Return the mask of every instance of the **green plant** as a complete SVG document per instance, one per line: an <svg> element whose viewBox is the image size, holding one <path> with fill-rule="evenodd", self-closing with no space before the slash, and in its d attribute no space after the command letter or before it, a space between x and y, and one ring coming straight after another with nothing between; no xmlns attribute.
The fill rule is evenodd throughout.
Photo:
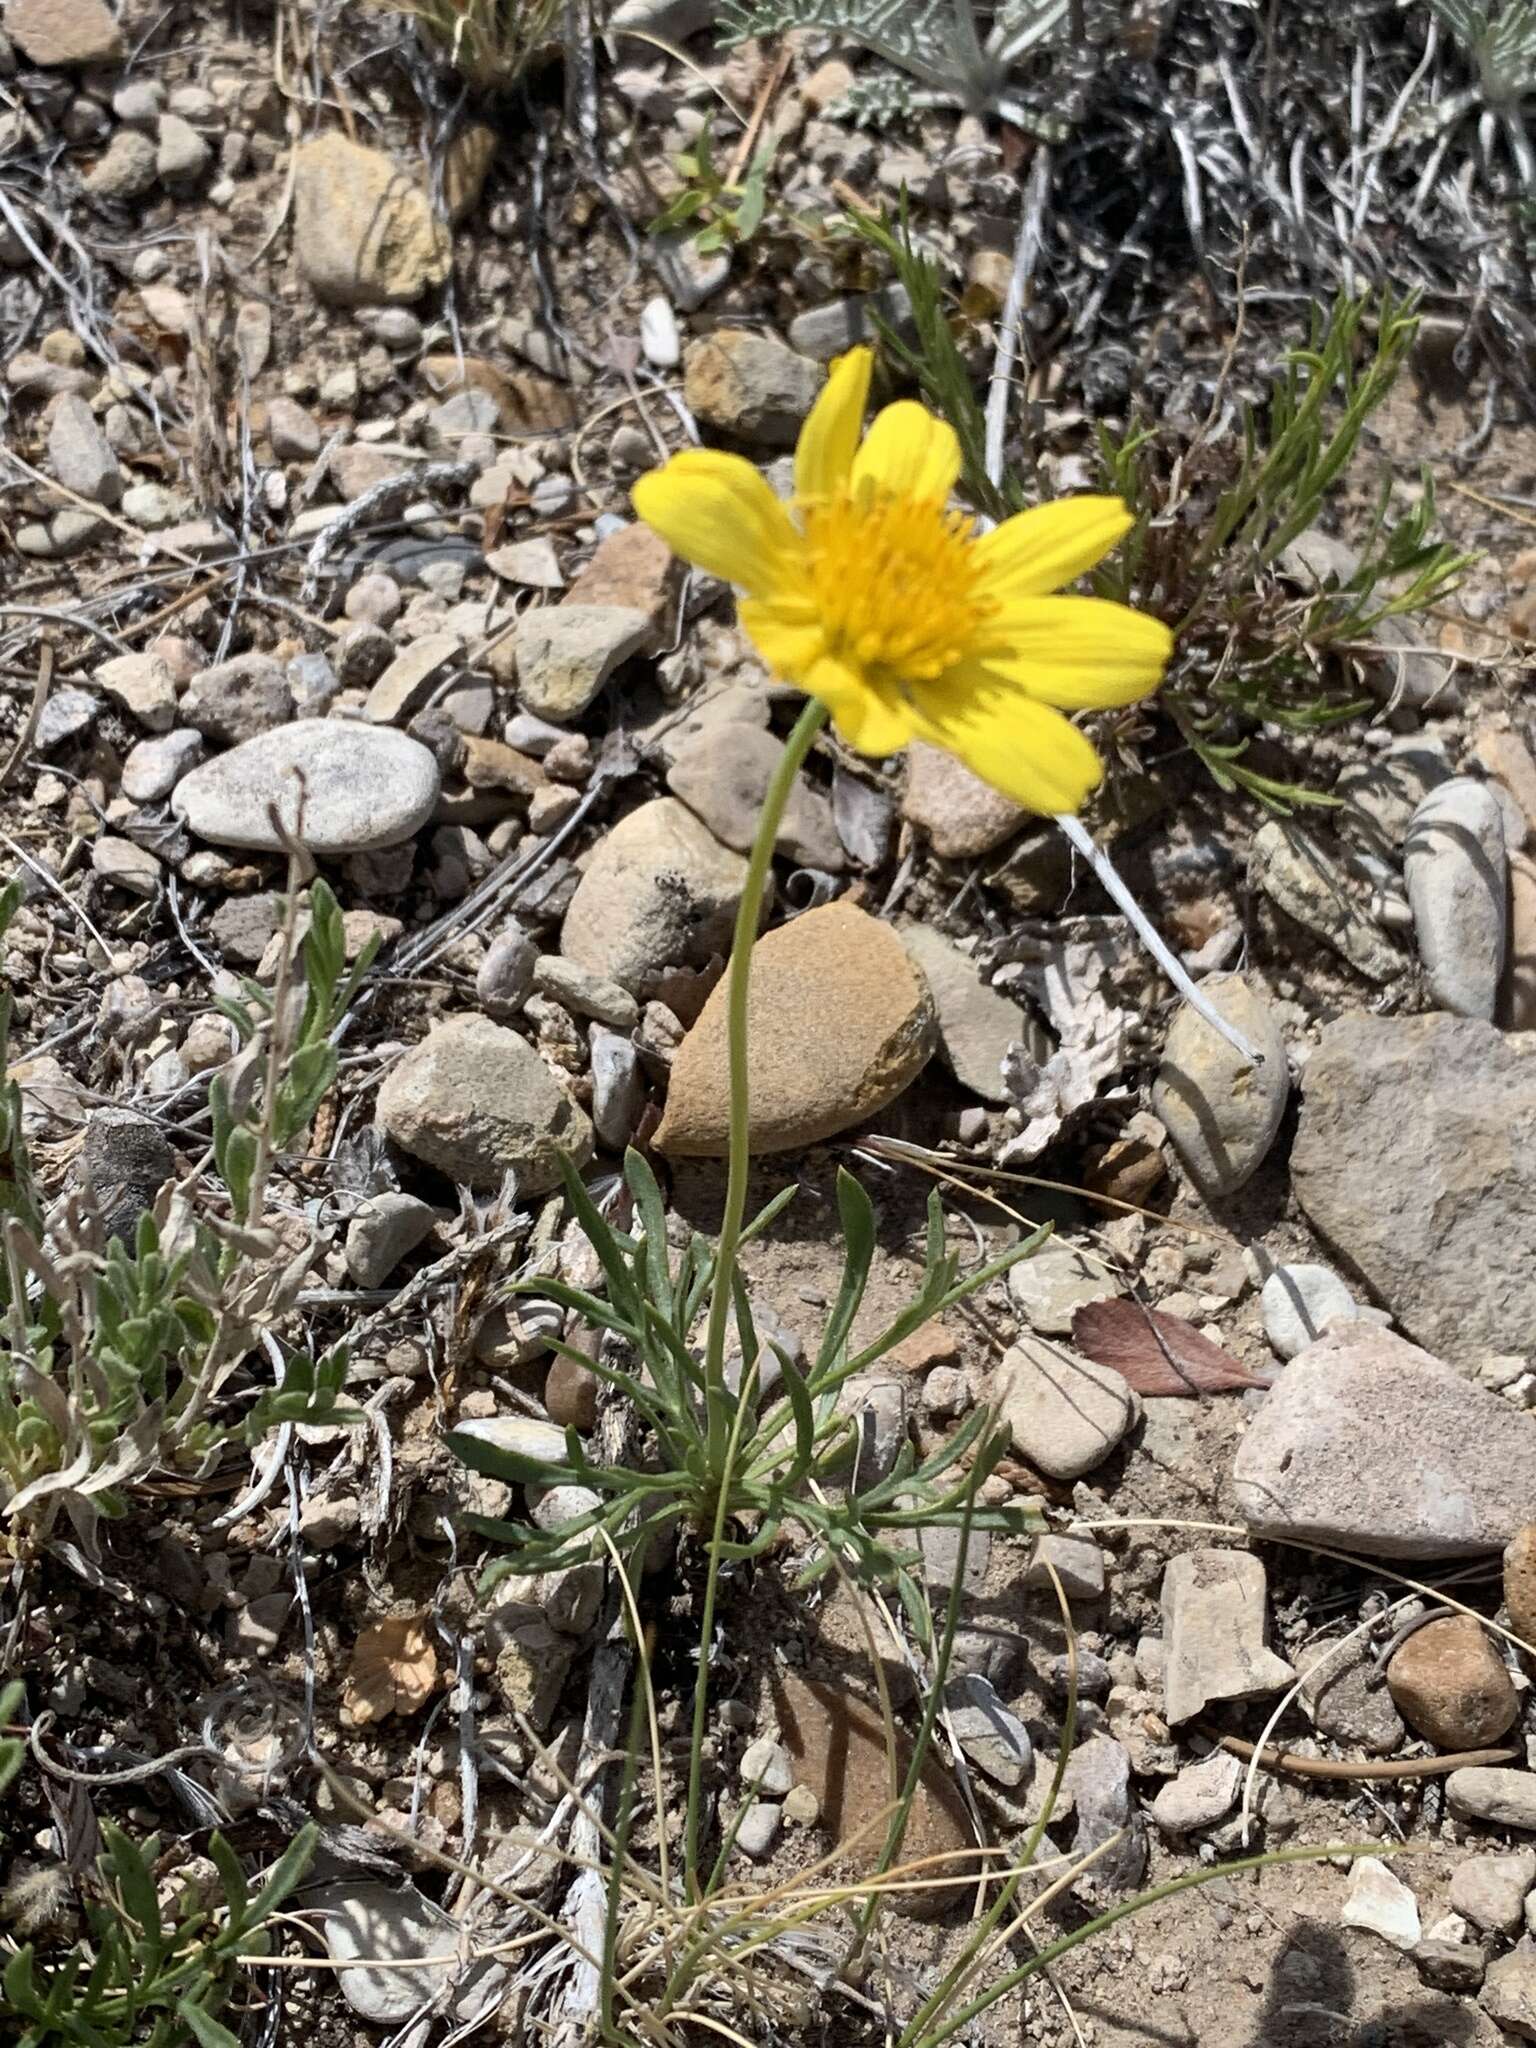
<svg viewBox="0 0 1536 2048"><path fill-rule="evenodd" d="M1367 424L1393 388L1418 329L1413 305L1384 292L1378 297L1340 295L1328 311L1314 310L1308 345L1287 351L1265 406L1244 408L1240 433L1218 442L1211 431L1220 404L1197 430L1134 427L1119 440L1101 429L1101 455L1109 486L1125 499L1138 521L1121 552L1094 580L1101 594L1122 599L1131 588L1150 595L1178 632L1178 652L1159 700L1221 788L1243 790L1272 810L1333 801L1329 796L1261 772L1244 759L1258 727L1305 734L1353 718L1374 701L1358 685L1358 663L1373 656L1372 637L1385 622L1423 614L1449 594L1473 558L1434 538L1435 500L1432 474L1424 467L1417 503L1394 516L1391 479L1384 481L1363 543L1338 571L1300 578L1288 552L1317 526L1350 470ZM1315 585L1297 595L1298 579Z"/></svg>
<svg viewBox="0 0 1536 2048"><path fill-rule="evenodd" d="M927 107L950 106L975 114L994 114L1046 139L1065 137L1071 124L1062 118L1059 91L1053 108L1042 93L1028 94L1017 81L1017 70L1043 55L1059 54L1067 44L1079 55L1085 44L1082 0L1002 0L984 11L990 18L984 27L973 0L724 0L720 24L727 41L813 29L838 35L883 59L892 68L858 84L847 98L855 113L880 122Z"/></svg>
<svg viewBox="0 0 1536 2048"><path fill-rule="evenodd" d="M471 87L478 91L505 92L517 82L539 51L555 38L562 0L372 0L377 8L414 19L425 39L436 46Z"/></svg>
<svg viewBox="0 0 1536 2048"><path fill-rule="evenodd" d="M314 1823L304 1827L253 1891L239 1858L217 1831L209 1839L208 1850L218 1885L193 1878L163 1902L155 1868L162 1855L158 1837L137 1843L109 1820L101 1821L104 1850L94 1875L79 1886L85 1931L66 1951L50 1952L36 1939L7 1943L0 1975L0 2016L19 2030L5 2034L12 2048L239 2048L236 2036L219 2017L245 1958L267 1952L267 1924L302 1878L319 1838Z"/></svg>
<svg viewBox="0 0 1536 2048"><path fill-rule="evenodd" d="M1438 140L1421 176L1414 204L1415 211L1434 181L1454 131L1468 116L1477 115L1503 135L1525 196L1536 193L1536 146L1532 143L1525 103L1536 90L1536 6L1525 0L1427 0L1432 14L1448 30L1475 71L1472 84L1428 106L1406 124L1410 134L1432 133Z"/></svg>
<svg viewBox="0 0 1536 2048"><path fill-rule="evenodd" d="M345 1353L286 1357L281 1379L238 1418L214 1413L231 1379L293 1299L311 1260L311 1245L287 1246L263 1220L265 1184L274 1156L303 1136L337 1069L330 1035L372 957L369 951L347 972L340 910L328 886L316 881L310 899L311 925L302 947L303 993L290 985L295 915L274 993L248 982L245 1001L222 1004L242 1037L234 1077L213 1082L214 1164L223 1181L223 1198L202 1182L162 1195L154 1213L139 1216L133 1245L103 1240L100 1219L77 1197L63 1203L45 1229L42 1199L27 1151L16 1084L0 1085L0 1499L7 1532L1 1548L20 1553L45 1541L62 1510L87 1548L95 1549L97 1520L123 1514L128 1490L162 1463L200 1470L229 1441L249 1442L280 1421L347 1421L337 1402L345 1374ZM17 910L19 891L0 891L0 937ZM0 991L0 1070L6 1059L10 999Z"/></svg>
<svg viewBox="0 0 1536 2048"><path fill-rule="evenodd" d="M670 1527L686 1521L706 1539L708 1559L700 1633L710 1642L721 1563L761 1556L791 1523L811 1542L801 1585L844 1563L867 1582L893 1583L920 1641L927 1641L927 1608L909 1539L926 1526L971 1526L1025 1531L1039 1524L1023 1509L975 1507L973 1495L1006 1447L987 1410L977 1410L946 1445L920 1465L904 1444L888 1477L862 1484L855 1462L856 1424L838 1405L839 1389L932 1317L981 1288L1035 1249L1042 1231L964 1277L945 1247L944 1214L936 1193L930 1205L924 1276L916 1300L870 1343L851 1351L851 1331L864 1297L875 1241L873 1205L853 1175L840 1173L837 1194L846 1250L842 1282L814 1359L804 1374L779 1353L784 1394L761 1414L755 1397L764 1359L738 1263L740 1246L769 1225L794 1195L785 1189L748 1225L744 1218L750 1135L747 1016L751 961L778 825L796 777L827 716L813 699L790 737L762 807L749 861L728 971L730 1131L727 1189L721 1230L714 1248L696 1233L673 1265L661 1192L645 1160L631 1150L624 1170L639 1229L619 1232L600 1213L574 1171L566 1169L567 1197L603 1268L607 1299L550 1279L520 1283L560 1302L618 1340L619 1356L591 1365L601 1379L627 1397L650 1433L649 1456L635 1470L598 1464L569 1429L563 1461L514 1454L461 1431L449 1436L450 1447L472 1468L516 1485L589 1487L599 1506L547 1534L504 1520L475 1520L475 1528L510 1547L488 1576L545 1571L587 1558L604 1539L621 1556L638 1557ZM701 1656L695 1699L688 1828L690 1876L699 1873L699 1790L709 1662ZM728 1330L734 1318L742 1359L742 1384L732 1392L725 1371ZM700 1315L707 1317L701 1357L691 1341Z"/></svg>
<svg viewBox="0 0 1536 2048"><path fill-rule="evenodd" d="M674 159L684 186L650 224L650 232L658 234L686 229L699 253L712 253L747 243L761 227L767 207L767 183L775 148L772 138L759 143L740 177L720 168L715 157L709 118L706 114L694 144Z"/></svg>
<svg viewBox="0 0 1536 2048"><path fill-rule="evenodd" d="M25 1759L25 1744L19 1737L0 1732L0 1794L4 1793L19 1772ZM23 1702L25 1689L19 1680L0 1688L0 1731L9 1726L14 1720Z"/></svg>
<svg viewBox="0 0 1536 2048"><path fill-rule="evenodd" d="M874 325L883 350L895 369L918 386L931 409L949 422L959 441L962 460L961 487L978 511L990 519L1001 520L1029 503L1023 479L1007 471L995 480L989 473L986 458L986 420L975 394L972 375L957 340L958 319L946 309L944 280L938 264L919 247L909 231L905 195L896 222L869 213L851 212L843 217L848 232L887 260L910 305L905 334L877 316Z"/></svg>

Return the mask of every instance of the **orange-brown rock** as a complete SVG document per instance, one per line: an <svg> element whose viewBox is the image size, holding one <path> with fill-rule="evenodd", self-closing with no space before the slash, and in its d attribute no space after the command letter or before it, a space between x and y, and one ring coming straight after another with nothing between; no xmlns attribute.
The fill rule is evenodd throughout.
<svg viewBox="0 0 1536 2048"><path fill-rule="evenodd" d="M1457 1614L1430 1622L1408 1637L1389 1662L1387 1676L1392 1699L1411 1728L1438 1746L1451 1751L1484 1747L1503 1737L1518 1715L1518 1700L1506 1668L1485 1630L1473 1616Z"/></svg>
<svg viewBox="0 0 1536 2048"><path fill-rule="evenodd" d="M882 1716L845 1691L787 1674L775 1681L773 1696L782 1742L791 1759L797 1783L812 1791L820 1806L820 1825L832 1845L849 1843L843 1864L857 1879L872 1876L881 1861L890 1814L911 1759L910 1747L898 1731L894 1756L888 1748ZM925 1869L912 1875L940 1879L972 1875L975 1869L974 1843L963 1802L937 1755L926 1758L893 1869L925 1861ZM895 1909L916 1917L936 1919L968 1894L964 1886L934 1884L924 1889L890 1895Z"/></svg>
<svg viewBox="0 0 1536 2048"><path fill-rule="evenodd" d="M562 599L564 604L616 605L644 611L658 630L665 624L682 566L664 541L649 528L637 522L605 537Z"/></svg>
<svg viewBox="0 0 1536 2048"><path fill-rule="evenodd" d="M1527 1645L1536 1646L1536 1523L1528 1523L1518 1530L1504 1552L1503 1565L1503 1586L1510 1627Z"/></svg>
<svg viewBox="0 0 1536 2048"><path fill-rule="evenodd" d="M748 1028L751 1149L758 1154L794 1150L819 1142L876 1114L900 1095L926 1064L935 1042L934 1009L927 985L893 929L844 901L805 913L759 940L753 952ZM665 1116L656 1136L657 1149L671 1157L721 1157L728 1147L730 1101L727 1036L728 981L719 983L674 1058Z"/></svg>

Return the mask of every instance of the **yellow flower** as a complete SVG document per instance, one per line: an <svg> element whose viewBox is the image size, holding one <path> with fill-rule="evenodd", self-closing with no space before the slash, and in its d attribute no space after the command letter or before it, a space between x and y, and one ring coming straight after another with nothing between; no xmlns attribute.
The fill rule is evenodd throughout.
<svg viewBox="0 0 1536 2048"><path fill-rule="evenodd" d="M741 623L772 669L827 705L840 734L858 751L878 758L919 738L952 752L980 777L1033 811L1075 812L1102 777L1101 763L1088 740L1062 713L1127 704L1158 687L1173 641L1162 623L1122 605L1057 592L1100 561L1133 524L1127 509L1115 498L1082 495L1025 511L985 534L948 500L961 470L960 446L951 427L909 400L884 407L859 443L873 359L863 347L840 357L799 435L792 504L781 503L757 469L742 457L703 449L681 453L633 487L635 510L682 558L742 588Z"/></svg>

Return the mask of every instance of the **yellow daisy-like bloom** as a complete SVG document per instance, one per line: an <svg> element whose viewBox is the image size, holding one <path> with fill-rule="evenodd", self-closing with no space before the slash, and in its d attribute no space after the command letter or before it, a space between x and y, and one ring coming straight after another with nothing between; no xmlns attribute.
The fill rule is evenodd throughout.
<svg viewBox="0 0 1536 2048"><path fill-rule="evenodd" d="M741 587L740 622L772 669L827 705L839 732L857 751L880 758L919 738L953 753L977 775L1029 809L1046 814L1075 812L1102 777L1099 756L1063 712L1128 704L1158 687L1173 640L1163 624L1124 605L1057 592L1099 562L1133 524L1119 499L1084 494L1020 513L985 534L948 502L963 465L953 428L912 401L885 406L859 442L872 368L872 351L860 347L838 359L798 438L793 503L782 504L756 467L741 457L709 450L684 451L634 485L635 510L683 559Z"/></svg>

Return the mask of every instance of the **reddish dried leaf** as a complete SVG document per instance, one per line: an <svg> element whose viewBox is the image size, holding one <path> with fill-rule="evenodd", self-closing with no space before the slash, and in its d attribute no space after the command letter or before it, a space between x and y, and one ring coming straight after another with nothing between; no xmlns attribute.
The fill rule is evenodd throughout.
<svg viewBox="0 0 1536 2048"><path fill-rule="evenodd" d="M1115 1298L1089 1304L1078 1310L1073 1319L1073 1343L1083 1355L1120 1373L1137 1392L1147 1397L1184 1396L1267 1385L1183 1318L1143 1307L1131 1299Z"/></svg>

